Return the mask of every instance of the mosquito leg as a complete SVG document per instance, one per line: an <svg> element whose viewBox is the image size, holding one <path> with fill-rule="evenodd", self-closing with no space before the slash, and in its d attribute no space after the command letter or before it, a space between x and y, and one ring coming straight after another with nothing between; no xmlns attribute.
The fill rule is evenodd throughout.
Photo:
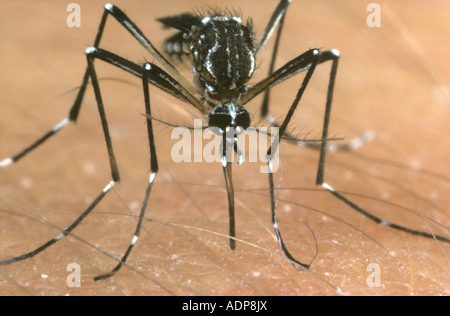
<svg viewBox="0 0 450 316"><path fill-rule="evenodd" d="M316 184L322 186L329 192L359 213L360 213L376 223L385 225L394 229L406 232L411 234L429 238L434 238L446 242L450 242L450 239L442 236L435 235L421 231L415 230L396 224L384 220L370 213L354 203L332 188L331 186L324 182L324 176L325 160L327 149L327 145L328 129L331 111L332 99L338 64L339 54L334 50L324 52L328 54L328 58L332 60L332 65L330 75L324 119L321 145L319 163L316 180Z"/></svg>
<svg viewBox="0 0 450 316"><path fill-rule="evenodd" d="M292 261L294 266L299 269L309 269L312 262L308 264L303 263L294 258L288 250L284 243L278 224L276 214L275 191L273 177L272 162L269 158L268 162L269 170L268 176L269 174L269 186L271 206L271 211L272 223L282 252L286 257Z"/></svg>
<svg viewBox="0 0 450 316"><path fill-rule="evenodd" d="M182 85L161 68L154 64L148 63L152 66L147 72L147 78L149 83L174 96L185 102L189 103L196 107L198 102ZM122 57L100 48L91 47L86 50L93 58L100 59L114 66L126 71L135 76L141 79L142 75L142 68L141 66Z"/></svg>
<svg viewBox="0 0 450 316"><path fill-rule="evenodd" d="M281 0L277 7L276 7L268 24L264 32L259 45L257 48L257 55L261 49L266 43L270 37L277 25L278 25L278 29L276 34L274 47L272 53L269 69L268 75L270 76L274 71L275 63L278 51L280 39L284 23L284 20L287 8L291 1L292 0ZM269 109L270 89L266 89L264 93L263 101L261 107L261 117L265 117L269 113Z"/></svg>
<svg viewBox="0 0 450 316"><path fill-rule="evenodd" d="M150 150L150 164L151 172L143 203L134 235L125 253L120 261L113 270L108 273L95 277L93 281L96 281L108 278L114 275L123 265L126 261L138 238L140 234L141 228L153 185L154 180L158 170L159 169L158 164L156 151L153 130L151 115L150 96L148 84L148 77L147 72L151 70L152 65L150 63L146 63L143 68L142 75L143 90L144 94L147 127Z"/></svg>
<svg viewBox="0 0 450 316"><path fill-rule="evenodd" d="M277 55L287 7L290 3L290 1L281 1L275 10L273 16L266 29L266 33L270 33L269 30L273 30L278 23L278 28L272 53L268 72L269 76L273 73ZM365 143L371 140L374 136L373 132L369 131L358 136L343 144L328 144L327 151L340 151L353 150L360 147ZM264 92L263 100L260 113L261 117L266 119L272 126L279 127L274 118L269 114L270 88L267 88ZM314 143L305 141L297 140L294 142L301 146L318 150L321 147ZM286 131L285 134L286 138L294 139ZM261 41L262 41L268 36L264 35ZM323 62L322 59L319 63Z"/></svg>
<svg viewBox="0 0 450 316"><path fill-rule="evenodd" d="M285 8L282 15L279 20L278 24L278 28L272 53L271 61L270 62L268 75L270 76L273 72L274 71L275 63L277 55L282 31L284 23L286 8ZM261 112L260 114L263 118L267 116L269 112L270 89L266 89L264 93L263 100L261 107Z"/></svg>
<svg viewBox="0 0 450 316"><path fill-rule="evenodd" d="M319 163L316 180L316 184L319 185L323 184L324 180L324 174L325 158L327 150L327 144L328 130L331 112L333 94L336 76L338 64L339 56L339 52L335 50L331 50L323 53L329 54L332 61L329 83L327 92L327 96L325 108L324 120L322 134L322 141L321 145Z"/></svg>
<svg viewBox="0 0 450 316"><path fill-rule="evenodd" d="M325 164L326 152L330 150L327 142L328 138L328 128L331 114L333 91L335 83L339 57L339 52L336 50L329 50L320 53L318 64L328 61L332 61L332 65L331 69L324 115L322 136L320 146L320 155L316 178L316 184L322 186L329 192L355 210L375 222L392 228L397 230L424 237L438 240L450 243L450 239L446 237L432 234L425 232L411 229L397 224L391 223L375 216L357 205L337 191L331 188L328 184L324 182ZM274 82L278 83L297 73L302 71L300 63L297 67L292 67L290 62L283 67L275 72L272 76L260 82L264 85L271 86L270 82ZM342 148L345 150L352 149L359 146L373 136L369 133L361 136L352 141L347 145ZM295 107L291 106L289 112L280 128L280 139L286 132L286 128L291 116L291 112L295 111ZM256 95L258 92L259 88L255 88ZM309 76L307 72L305 79ZM301 63L307 62L307 59ZM306 84L304 79L303 85ZM311 68L314 66L311 63ZM251 91L250 95L254 94ZM291 69L289 72L287 69Z"/></svg>
<svg viewBox="0 0 450 316"><path fill-rule="evenodd" d="M331 186L324 182L320 185L324 188L329 192L349 206L358 212L362 214L374 222L378 224L384 225L391 228L411 234L441 241L448 243L450 243L450 238L422 231L411 229L407 227L386 221L370 213L359 206L347 198L337 191L332 188Z"/></svg>
<svg viewBox="0 0 450 316"><path fill-rule="evenodd" d="M19 261L30 258L38 254L57 242L62 238L70 234L82 221L86 217L90 214L90 213L111 189L115 183L114 181L110 181L101 192L88 207L71 225L66 228L59 234L55 237L32 251L27 253L10 259L0 260L0 265L7 265Z"/></svg>
<svg viewBox="0 0 450 316"><path fill-rule="evenodd" d="M301 72L306 71L311 67L312 67L312 63L315 59L319 59L317 63L319 64L329 60L328 54L324 54L328 51L322 53L317 49L311 49L306 52L298 56L287 63L275 71L269 76L255 84L249 87L247 91L241 96L241 105L244 105L250 101L255 97L267 89L272 87L292 77Z"/></svg>
<svg viewBox="0 0 450 316"><path fill-rule="evenodd" d="M278 150L279 140L283 135L298 105L305 90L319 60L320 54L316 49L307 61L312 66L310 66L293 102L278 132L278 138L273 141L267 152L269 171L269 186L271 206L272 223L281 249L284 255L294 262L296 267L300 266L307 269L309 268L311 263L307 264L301 262L295 259L290 253L284 243L279 228L276 214L275 191L273 177L272 157L277 150Z"/></svg>
<svg viewBox="0 0 450 316"><path fill-rule="evenodd" d="M128 16L121 10L117 7L110 3L105 5L105 11L112 15L124 28L128 30L135 39L138 40L141 45L160 62L169 73L187 90L192 94L196 94L197 92L194 86L182 75L179 72L153 45L146 37L144 34Z"/></svg>
<svg viewBox="0 0 450 316"><path fill-rule="evenodd" d="M89 68L86 66L86 70L82 80L82 84L81 85L75 101L69 113L69 119L74 122L77 120L81 107L86 89L88 84L89 76ZM101 20L93 46L97 48L99 47L106 23L107 17L108 15L106 11L104 11Z"/></svg>
<svg viewBox="0 0 450 316"><path fill-rule="evenodd" d="M273 32L276 27L284 17L288 6L291 2L291 0L281 0L278 5L275 9L266 27L262 36L256 49L256 54L258 54L265 45L271 36ZM279 37L280 33L276 36Z"/></svg>
<svg viewBox="0 0 450 316"><path fill-rule="evenodd" d="M5 167L9 165L18 161L30 152L42 144L58 132L69 123L77 120L82 103L88 83L89 77L89 70L87 67L81 83L81 85L76 98L70 110L69 115L58 123L48 132L41 137L36 141L15 155L11 157L3 159L0 163L0 168ZM108 13L105 11L102 17L97 33L94 44L95 47L98 47L103 33Z"/></svg>
<svg viewBox="0 0 450 316"><path fill-rule="evenodd" d="M107 19L110 14L120 23L159 61L165 66L168 71L174 75L178 86L184 87L180 90L183 95L183 100L188 99L187 101L195 106L202 111L204 111L204 107L192 94L197 92L194 87L170 64L152 44L132 21L118 8L111 4L106 4L99 26L93 47L98 49L104 32ZM83 77L81 85L76 98L69 112L69 115L58 123L48 132L33 143L15 155L0 160L0 168L6 167L18 161L30 152L38 147L58 132L70 122L76 122L82 105L83 100L88 84L90 75L88 66Z"/></svg>
<svg viewBox="0 0 450 316"><path fill-rule="evenodd" d="M69 117L66 117L58 123L48 132L32 144L29 146L25 148L17 154L11 157L6 158L0 161L0 168L6 167L18 161L30 152L42 144L46 141L52 136L58 132L65 126L70 122L70 121Z"/></svg>
<svg viewBox="0 0 450 316"><path fill-rule="evenodd" d="M112 177L115 182L119 182L120 178L119 172L115 156L113 151L112 142L109 130L103 103L99 85L97 76L94 65L94 59L90 53L94 48L88 48L86 52L88 67L93 88L98 107L98 111L100 116L104 135L108 153L109 158Z"/></svg>
<svg viewBox="0 0 450 316"><path fill-rule="evenodd" d="M120 269L125 262L139 236L143 220L158 167L152 123L149 98L148 83L152 84L184 100L181 86L177 82L161 69L155 65L148 63L142 68L127 60L103 50L91 47L86 50L89 76L91 80L102 124L103 131L110 161L111 174L113 180L105 187L101 193L79 217L78 219L60 234L34 250L26 254L9 259L0 261L0 265L5 265L17 261L23 260L34 256L52 245L75 229L79 224L96 206L110 190L120 179L119 171L116 162L101 94L97 76L94 65L94 60L98 58L108 62L139 77L145 82L144 91L149 142L150 148L150 164L151 172L141 212L134 235L129 247L120 262L110 273L98 276L95 280L105 279L111 276ZM59 130L69 122L69 118L67 118L54 127L53 130ZM0 167L8 165L12 159L6 159L0 162Z"/></svg>

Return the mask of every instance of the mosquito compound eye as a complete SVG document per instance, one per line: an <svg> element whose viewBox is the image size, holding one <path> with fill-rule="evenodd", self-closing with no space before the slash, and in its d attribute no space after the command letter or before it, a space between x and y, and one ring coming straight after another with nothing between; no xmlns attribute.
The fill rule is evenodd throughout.
<svg viewBox="0 0 450 316"><path fill-rule="evenodd" d="M232 118L230 114L228 113L221 112L217 111L218 112L212 112L209 116L209 126L219 128L222 132L226 130L226 128L232 126Z"/></svg>
<svg viewBox="0 0 450 316"><path fill-rule="evenodd" d="M235 114L234 110L234 106L227 104L220 104L213 109L209 115L209 126L211 127L215 127L219 128L221 132L222 132L226 131L227 127L232 127L234 122L233 117Z"/></svg>
<svg viewBox="0 0 450 316"><path fill-rule="evenodd" d="M212 111L209 116L209 126L218 128L222 131L227 131L231 128L235 128L235 133L239 134L246 130L250 125L250 116L247 110L243 106L237 105L233 103L228 103L224 104L221 104L215 107Z"/></svg>
<svg viewBox="0 0 450 316"><path fill-rule="evenodd" d="M250 125L250 116L248 112L245 108L242 107L242 111L238 112L236 116L235 123L236 129L239 129L238 135L239 134L246 130Z"/></svg>

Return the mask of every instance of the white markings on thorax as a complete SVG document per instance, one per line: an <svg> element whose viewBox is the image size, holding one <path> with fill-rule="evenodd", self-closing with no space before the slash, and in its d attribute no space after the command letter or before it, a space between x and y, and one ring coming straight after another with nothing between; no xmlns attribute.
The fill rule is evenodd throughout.
<svg viewBox="0 0 450 316"><path fill-rule="evenodd" d="M213 54L217 52L217 50L222 46L219 44L219 40L218 31L214 24L213 23L213 28L215 37L215 41L214 45L210 50L209 48L206 60L206 68L212 77L215 79L215 80L217 84L217 77L216 77L213 69L213 65L211 61L211 58Z"/></svg>
<svg viewBox="0 0 450 316"><path fill-rule="evenodd" d="M193 69L194 75L198 72L200 72L202 68L207 72L210 79L203 83L207 91L211 94L215 94L219 84L221 84L221 80L227 80L229 85L227 88L231 90L235 90L239 82L244 82L251 77L255 69L255 58L252 44L247 42L245 30L240 17L212 16L214 17L203 17L202 24L208 27L213 38L209 39L209 48L204 56L203 65L198 65ZM195 49L193 44L190 47L195 63L200 62L199 50ZM206 44L205 38L205 34L200 34L197 40L197 45L201 47ZM244 71L240 66L244 62L250 64L245 66Z"/></svg>

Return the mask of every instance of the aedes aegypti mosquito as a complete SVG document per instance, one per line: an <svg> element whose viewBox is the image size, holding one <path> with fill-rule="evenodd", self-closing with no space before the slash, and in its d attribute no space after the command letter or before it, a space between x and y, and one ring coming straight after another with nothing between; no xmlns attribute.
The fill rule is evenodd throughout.
<svg viewBox="0 0 450 316"><path fill-rule="evenodd" d="M338 199L375 222L398 230L425 237L450 242L448 238L394 224L375 216L345 197L324 181L325 158L328 147L328 126L330 121L333 93L340 53L335 49L327 50L311 49L288 62L277 70L273 70L284 19L290 0L281 0L275 9L260 39L256 41L250 20L243 24L242 18L227 11L212 10L206 15L187 13L158 19L165 27L175 29L177 33L165 41L165 54L191 61L194 80L194 85L177 70L153 45L133 21L122 11L112 4L106 4L93 46L86 49L87 67L77 96L68 116L55 125L52 129L32 144L15 155L0 161L0 168L7 167L18 161L70 123L77 120L89 81L93 87L106 143L111 171L111 180L75 221L58 235L32 251L13 258L0 260L0 265L9 264L35 256L72 232L97 205L120 179L119 169L117 165L94 61L98 59L133 74L142 80L150 156L150 175L139 217L133 237L125 253L117 266L108 273L97 276L94 280L104 279L113 276L126 261L139 236L155 178L158 172L158 163L153 130L149 88L150 84L193 106L208 117L209 126L217 128L223 137L223 153L221 162L225 180L228 200L230 248L235 249L236 245L234 191L231 179L232 163L227 160L227 143L235 144L239 133L249 128L251 124L250 116L244 105L263 92L264 99L261 109L262 117L279 129L278 138L299 142L288 135L288 127L311 77L317 65L330 61L331 67L324 114L322 134L317 147L320 151L316 180L316 184L321 186ZM99 47L107 20L110 15L121 24L162 66L147 62L140 65ZM288 111L280 125L270 115L268 99L270 88L302 72L306 74ZM309 269L312 262L304 263L294 258L285 246L277 222L275 188L271 163L271 153L277 150L274 142L267 152L269 171L268 176L272 223L282 252L297 269ZM257 57L275 31L275 41L268 77L252 85L248 84L256 67ZM227 132L230 128L236 131L230 136ZM232 149L238 153L238 148L234 145Z"/></svg>

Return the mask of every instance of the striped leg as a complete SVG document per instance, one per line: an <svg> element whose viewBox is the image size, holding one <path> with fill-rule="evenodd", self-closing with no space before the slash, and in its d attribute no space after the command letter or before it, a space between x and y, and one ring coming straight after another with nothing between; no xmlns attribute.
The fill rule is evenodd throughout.
<svg viewBox="0 0 450 316"><path fill-rule="evenodd" d="M197 91L161 54L145 36L142 32L131 20L126 14L117 7L109 3L105 7L93 46L93 48L98 49L103 35L108 16L110 15L124 27L144 47L159 61L160 61L167 70L176 80L178 86L182 86L176 94L183 94L181 98L185 101L191 103L199 109L204 110L202 103L192 96ZM87 86L90 78L89 67L87 67L79 90L76 98L69 112L69 115L56 124L52 129L30 145L15 155L0 160L0 168L6 167L16 162L41 145L58 132L70 122L76 122L80 111Z"/></svg>
<svg viewBox="0 0 450 316"><path fill-rule="evenodd" d="M153 185L154 180L158 170L159 169L158 164L156 151L153 130L151 115L150 96L148 84L148 79L149 73L152 69L152 65L150 63L146 63L143 68L142 75L142 79L144 95L147 127L150 152L150 164L151 172L143 203L136 228L132 239L127 250L118 264L108 273L95 277L94 281L105 279L114 275L125 263L139 236L148 203Z"/></svg>
<svg viewBox="0 0 450 316"><path fill-rule="evenodd" d="M277 205L276 204L275 190L273 178L273 168L272 164L273 162L272 158L278 149L280 137L282 137L296 109L312 75L320 59L320 52L317 50L312 50L304 54L306 56L305 63L310 65L304 79L290 108L279 130L278 138L273 141L267 153L268 161L269 187L270 193L272 222L281 250L286 257L292 261L293 266L299 269L309 269L310 266L315 257L315 255L309 264L302 263L293 257L285 245L280 232L277 219L276 212ZM327 136L324 132L325 136L325 140Z"/></svg>
<svg viewBox="0 0 450 316"><path fill-rule="evenodd" d="M71 225L66 228L58 235L52 239L45 243L39 247L25 254L19 256L4 260L0 260L0 265L7 265L12 263L30 258L38 254L57 242L62 238L70 234L72 230L76 228L82 221L86 217L90 214L90 213L111 189L115 183L114 181L110 181L101 192L88 207Z"/></svg>

